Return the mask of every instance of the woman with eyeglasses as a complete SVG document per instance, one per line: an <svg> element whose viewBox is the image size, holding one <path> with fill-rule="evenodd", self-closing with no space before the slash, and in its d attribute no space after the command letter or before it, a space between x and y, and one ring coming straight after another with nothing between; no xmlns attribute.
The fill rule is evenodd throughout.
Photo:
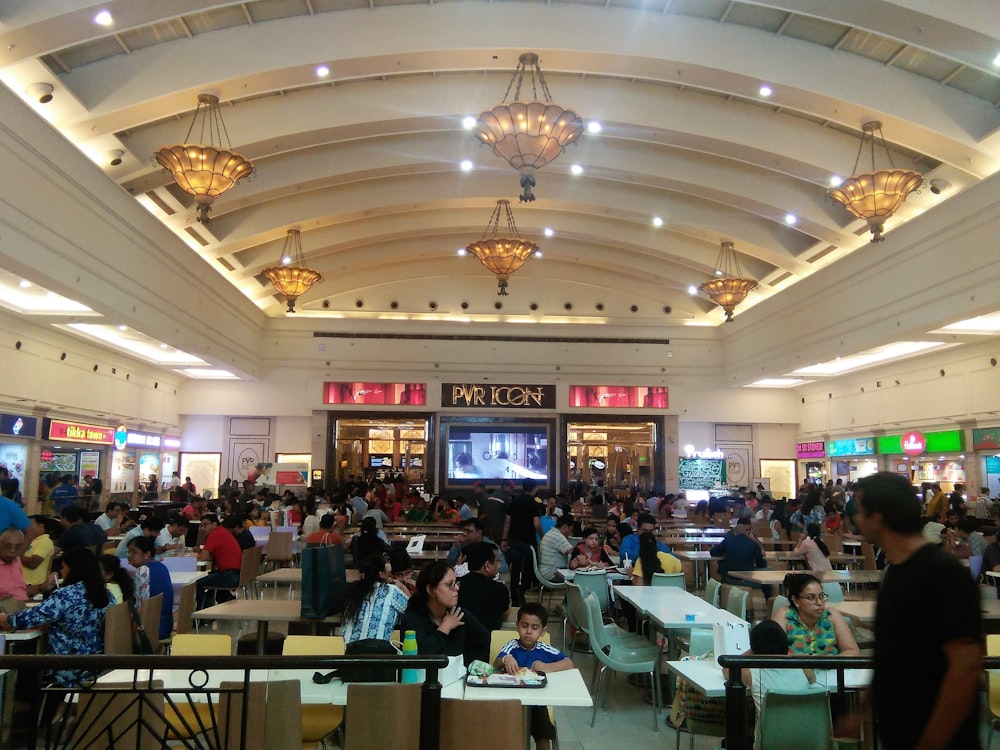
<svg viewBox="0 0 1000 750"><path fill-rule="evenodd" d="M789 574L783 579L789 600L789 605L776 610L772 618L784 628L788 639L788 650L790 655L836 655L849 656L860 655L860 650L848 624L839 611L827 609L826 604L828 597L817 578L809 574Z"/></svg>
<svg viewBox="0 0 1000 750"><path fill-rule="evenodd" d="M415 631L419 654L445 654L451 656L462 655L466 666L474 660L490 661L490 635L483 624L473 615L458 606L458 581L452 566L445 561L437 561L424 568L417 577L416 588L400 621L400 629L403 634L408 630Z"/></svg>

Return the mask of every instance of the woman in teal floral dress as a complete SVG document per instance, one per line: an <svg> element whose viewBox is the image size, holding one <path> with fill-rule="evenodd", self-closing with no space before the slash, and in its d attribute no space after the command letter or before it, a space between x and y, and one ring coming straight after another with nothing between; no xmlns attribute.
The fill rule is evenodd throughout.
<svg viewBox="0 0 1000 750"><path fill-rule="evenodd" d="M834 655L851 656L860 654L860 650L848 624L840 613L826 608L827 597L818 578L808 574L790 574L785 577L784 585L789 597L789 606L777 609L772 617L786 630L790 655Z"/></svg>

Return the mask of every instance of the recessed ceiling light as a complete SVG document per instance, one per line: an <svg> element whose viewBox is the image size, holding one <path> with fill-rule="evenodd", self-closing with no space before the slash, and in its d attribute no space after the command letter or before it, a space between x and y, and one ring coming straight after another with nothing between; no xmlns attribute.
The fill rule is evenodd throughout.
<svg viewBox="0 0 1000 750"><path fill-rule="evenodd" d="M600 133L602 129L601 123L596 121L590 121L587 125L587 129L589 133L595 134Z"/></svg>
<svg viewBox="0 0 1000 750"><path fill-rule="evenodd" d="M658 216L654 216L652 220L652 222L653 226L658 227L662 227L664 222L662 218Z"/></svg>
<svg viewBox="0 0 1000 750"><path fill-rule="evenodd" d="M698 289L695 285L690 285L688 288L688 292L690 295L694 295L698 294Z"/></svg>
<svg viewBox="0 0 1000 750"><path fill-rule="evenodd" d="M550 237L554 236L554 231L551 227L546 227L543 231L543 232L546 237Z"/></svg>
<svg viewBox="0 0 1000 750"><path fill-rule="evenodd" d="M759 94L763 97L770 97L774 91L770 87L766 85L762 85L759 89Z"/></svg>
<svg viewBox="0 0 1000 750"><path fill-rule="evenodd" d="M749 384L744 387L761 388L791 388L804 383L811 382L803 379L785 378L764 378Z"/></svg>
<svg viewBox="0 0 1000 750"><path fill-rule="evenodd" d="M316 67L315 72L316 75L321 78L329 76L330 70L328 66L324 65L320 65Z"/></svg>
<svg viewBox="0 0 1000 750"><path fill-rule="evenodd" d="M21 280L19 283L19 287L25 289L31 287L31 282L26 280Z"/></svg>
<svg viewBox="0 0 1000 750"><path fill-rule="evenodd" d="M109 26L113 24L113 18L110 12L106 10L101 10L93 19L96 24L103 26Z"/></svg>
<svg viewBox="0 0 1000 750"><path fill-rule="evenodd" d="M467 249L464 247L459 247L457 251L457 255L462 256L468 255L467 254Z"/></svg>
<svg viewBox="0 0 1000 750"><path fill-rule="evenodd" d="M572 164L570 168L571 174L575 175L579 175L583 174L584 170L582 166L578 164Z"/></svg>
<svg viewBox="0 0 1000 750"><path fill-rule="evenodd" d="M797 223L797 217L791 213L787 213L784 219L786 224L793 226Z"/></svg>
<svg viewBox="0 0 1000 750"><path fill-rule="evenodd" d="M815 365L794 370L791 375L836 375L870 366L878 363L910 356L935 349L949 348L951 345L938 342L922 342L900 341L842 357L838 357Z"/></svg>
<svg viewBox="0 0 1000 750"><path fill-rule="evenodd" d="M282 258L281 263L284 265L289 265L291 262L291 257L287 256L286 256Z"/></svg>
<svg viewBox="0 0 1000 750"><path fill-rule="evenodd" d="M539 249L535 251L534 256L534 257L541 258L542 256L542 251Z"/></svg>
<svg viewBox="0 0 1000 750"><path fill-rule="evenodd" d="M460 163L461 170L467 172L472 170L474 166L472 160L462 160Z"/></svg>
<svg viewBox="0 0 1000 750"><path fill-rule="evenodd" d="M118 328L119 331L124 331L128 330L127 326L125 325L119 325Z"/></svg>
<svg viewBox="0 0 1000 750"><path fill-rule="evenodd" d="M477 118L470 116L465 116L462 121L462 127L468 130L475 128L477 124Z"/></svg>
<svg viewBox="0 0 1000 750"><path fill-rule="evenodd" d="M837 187L843 184L843 179L838 175L832 175L828 183L833 187Z"/></svg>

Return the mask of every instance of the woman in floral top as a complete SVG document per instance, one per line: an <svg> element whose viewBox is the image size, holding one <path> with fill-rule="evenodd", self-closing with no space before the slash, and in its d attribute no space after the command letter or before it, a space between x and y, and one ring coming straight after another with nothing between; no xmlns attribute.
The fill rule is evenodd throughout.
<svg viewBox="0 0 1000 750"><path fill-rule="evenodd" d="M11 614L0 613L0 628L19 630L48 626L48 651L53 654L72 655L102 654L104 646L104 619L110 600L96 556L87 548L75 548L65 551L62 560L62 585L36 607ZM59 669L50 674L51 681L61 686L72 687L96 678L96 673L70 669Z"/></svg>
<svg viewBox="0 0 1000 750"><path fill-rule="evenodd" d="M786 630L789 654L818 656L829 655L856 656L860 654L860 650L848 624L839 612L827 609L825 605L828 597L817 578L808 574L790 574L785 577L784 584L789 596L789 606L776 609L773 618Z"/></svg>

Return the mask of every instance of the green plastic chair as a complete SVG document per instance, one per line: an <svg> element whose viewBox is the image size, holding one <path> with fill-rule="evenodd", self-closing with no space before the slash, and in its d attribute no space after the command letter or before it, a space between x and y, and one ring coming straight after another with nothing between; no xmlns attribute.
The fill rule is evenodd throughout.
<svg viewBox="0 0 1000 750"><path fill-rule="evenodd" d="M588 616L588 631L595 656L602 666L593 687L594 705L591 726L595 725L602 683L606 683L605 676L608 669L628 674L646 674L650 676L653 694L653 719L654 731L659 731L658 714L662 700L660 675L658 673L658 660L659 650L658 645L647 643L640 648L628 648L610 638L601 613L596 597L589 593L584 598ZM607 708L610 686L605 684L604 707Z"/></svg>
<svg viewBox="0 0 1000 750"><path fill-rule="evenodd" d="M777 610L783 607L787 608L791 604L788 598L782 595L778 595L773 598L773 601L771 611L771 617L773 617Z"/></svg>
<svg viewBox="0 0 1000 750"><path fill-rule="evenodd" d="M589 635L589 628L588 615L584 597L587 593L571 582L567 587L567 594L566 611L570 622L580 631ZM648 646L651 642L646 638L625 630L614 624L605 624L605 631L611 640L627 649L638 649ZM591 680L591 685L595 684L598 667L598 662L595 658L594 665L594 673ZM571 646L575 648L575 639Z"/></svg>
<svg viewBox="0 0 1000 750"><path fill-rule="evenodd" d="M553 581L544 578L539 569L538 563L537 550L535 547L531 547L531 554L533 570L536 578L542 587L539 599L541 604L545 593L552 593L556 591L563 591L566 587L566 583Z"/></svg>
<svg viewBox="0 0 1000 750"><path fill-rule="evenodd" d="M746 620L747 601L749 591L734 586L730 591L726 606L726 610L742 619Z"/></svg>
<svg viewBox="0 0 1000 750"><path fill-rule="evenodd" d="M594 594L598 601L602 613L607 613L610 609L610 597L608 581L608 574L606 570L597 570L599 571L577 572L572 582L580 588L584 595L589 592Z"/></svg>
<svg viewBox="0 0 1000 750"><path fill-rule="evenodd" d="M828 750L832 744L832 724L828 692L824 690L794 691L773 690L764 694L759 724L760 728L760 742L754 744L769 750Z"/></svg>
<svg viewBox="0 0 1000 750"><path fill-rule="evenodd" d="M674 587L686 589L686 578L684 573L667 574L665 573L653 573L651 582L651 586L658 587Z"/></svg>
<svg viewBox="0 0 1000 750"><path fill-rule="evenodd" d="M709 578L706 583L703 599L709 604L714 607L718 608L720 600L721 586L722 586L721 582L713 578Z"/></svg>
<svg viewBox="0 0 1000 750"><path fill-rule="evenodd" d="M836 603L845 601L845 596L842 586L837 582L827 582L821 584L823 592L828 595L828 601Z"/></svg>

